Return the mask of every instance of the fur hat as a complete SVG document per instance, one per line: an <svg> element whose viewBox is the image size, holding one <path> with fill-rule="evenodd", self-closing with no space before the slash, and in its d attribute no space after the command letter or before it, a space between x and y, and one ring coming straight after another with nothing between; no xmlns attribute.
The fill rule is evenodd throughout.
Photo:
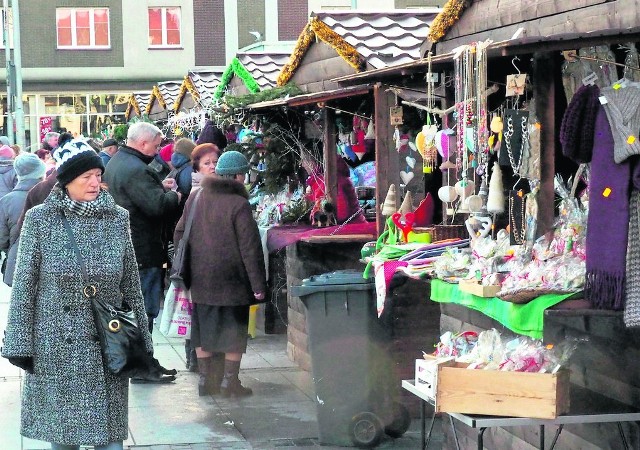
<svg viewBox="0 0 640 450"><path fill-rule="evenodd" d="M228 145L227 139L224 133L217 127L214 124L211 120L207 120L205 125L199 135L196 142L197 144L210 143L215 144L221 151Z"/></svg>
<svg viewBox="0 0 640 450"><path fill-rule="evenodd" d="M29 179L41 179L45 176L46 166L44 163L36 154L23 152L14 160L14 168L19 181Z"/></svg>
<svg viewBox="0 0 640 450"><path fill-rule="evenodd" d="M241 153L237 151L228 151L221 155L216 165L216 174L221 175L229 175L246 174L249 170L249 164L247 158Z"/></svg>
<svg viewBox="0 0 640 450"><path fill-rule="evenodd" d="M175 142L173 149L174 153L178 153L183 155L190 160L192 152L196 145L193 141L187 138L181 138Z"/></svg>
<svg viewBox="0 0 640 450"><path fill-rule="evenodd" d="M15 158L15 154L12 148L8 145L4 145L0 146L0 159L11 159Z"/></svg>
<svg viewBox="0 0 640 450"><path fill-rule="evenodd" d="M104 167L101 159L92 147L82 139L73 139L65 144L63 147L56 152L57 157L56 164L58 182L63 186L65 186L79 176L85 172L92 169L100 169L104 174Z"/></svg>

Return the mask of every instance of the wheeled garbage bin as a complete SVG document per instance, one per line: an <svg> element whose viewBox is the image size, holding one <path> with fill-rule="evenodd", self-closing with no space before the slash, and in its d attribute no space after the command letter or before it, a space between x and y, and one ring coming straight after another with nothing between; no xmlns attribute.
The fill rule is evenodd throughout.
<svg viewBox="0 0 640 450"><path fill-rule="evenodd" d="M302 285L291 287L291 295L300 297L307 309L308 344L315 390L320 443L324 444L344 446L373 447L379 444L384 432L393 437L401 437L411 424L407 408L395 401L397 389L393 375L393 364L388 351L390 342L389 331L378 322L375 303L375 284L373 279L363 279L361 271L344 270L311 277L303 280Z"/></svg>

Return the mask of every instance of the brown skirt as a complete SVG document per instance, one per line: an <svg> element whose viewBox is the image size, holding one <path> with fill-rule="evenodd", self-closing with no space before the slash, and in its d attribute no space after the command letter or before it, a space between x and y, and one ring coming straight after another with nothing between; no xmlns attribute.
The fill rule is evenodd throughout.
<svg viewBox="0 0 640 450"><path fill-rule="evenodd" d="M236 306L215 306L193 303L192 320L191 343L192 348L201 347L208 352L237 353L245 353L247 347L250 305Z"/></svg>

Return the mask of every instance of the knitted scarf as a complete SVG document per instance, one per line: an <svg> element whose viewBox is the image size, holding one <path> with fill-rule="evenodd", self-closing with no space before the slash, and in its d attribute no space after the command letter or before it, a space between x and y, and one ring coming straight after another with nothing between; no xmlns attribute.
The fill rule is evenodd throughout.
<svg viewBox="0 0 640 450"><path fill-rule="evenodd" d="M586 274L585 297L595 308L621 310L624 304L626 257L629 217L630 162L626 161L618 165L614 160L614 138L604 110L601 106L596 117L591 172L589 203L589 210L586 241Z"/></svg>
<svg viewBox="0 0 640 450"><path fill-rule="evenodd" d="M594 127L597 113L599 109L599 101L598 99L600 91L598 87L594 85L586 85L579 88L573 97L566 110L562 120L559 137L562 147L563 154L578 163L591 162L594 136Z"/></svg>
<svg viewBox="0 0 640 450"><path fill-rule="evenodd" d="M630 207L631 214L629 228L629 234L627 254L626 275L625 306L623 317L626 327L636 327L640 326L640 191L634 190L631 196ZM640 186L634 186L635 189L640 189Z"/></svg>

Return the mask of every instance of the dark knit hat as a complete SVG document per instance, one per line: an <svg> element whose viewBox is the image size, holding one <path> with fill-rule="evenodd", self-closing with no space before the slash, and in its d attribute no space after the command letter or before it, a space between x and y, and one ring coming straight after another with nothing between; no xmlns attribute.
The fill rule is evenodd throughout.
<svg viewBox="0 0 640 450"><path fill-rule="evenodd" d="M594 85L586 85L580 87L574 95L566 110L562 120L559 137L562 148L563 154L567 157L578 163L587 163L591 161L592 156L595 124L596 118L600 105L599 99L600 93L598 86Z"/></svg>
<svg viewBox="0 0 640 450"><path fill-rule="evenodd" d="M174 143L173 152L181 154L190 159L191 159L191 155L196 145L193 141L187 138L181 138Z"/></svg>
<svg viewBox="0 0 640 450"><path fill-rule="evenodd" d="M210 143L215 144L221 151L228 145L227 139L224 133L217 127L214 124L211 120L207 120L205 125L199 135L197 139L196 144Z"/></svg>
<svg viewBox="0 0 640 450"><path fill-rule="evenodd" d="M73 139L65 144L63 147L56 152L57 158L56 168L57 170L57 180L63 187L85 172L92 169L100 169L104 174L104 167L101 159L91 146L81 139Z"/></svg>
<svg viewBox="0 0 640 450"><path fill-rule="evenodd" d="M237 151L228 151L221 155L216 165L216 174L221 175L229 175L246 174L249 170L249 164L247 158L241 153Z"/></svg>

